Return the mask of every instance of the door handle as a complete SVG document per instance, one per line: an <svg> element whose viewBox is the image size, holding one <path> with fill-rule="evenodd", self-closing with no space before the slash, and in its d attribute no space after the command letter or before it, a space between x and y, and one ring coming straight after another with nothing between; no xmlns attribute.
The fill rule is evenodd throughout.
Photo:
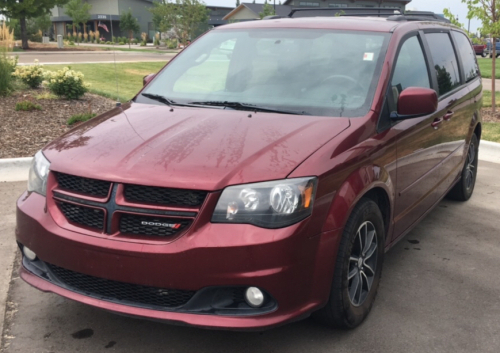
<svg viewBox="0 0 500 353"><path fill-rule="evenodd" d="M449 111L444 115L443 119L446 121L450 120L453 117L454 113L453 111Z"/></svg>
<svg viewBox="0 0 500 353"><path fill-rule="evenodd" d="M439 128L438 127L444 120L441 116L440 118L436 118L431 124L431 126L435 129Z"/></svg>

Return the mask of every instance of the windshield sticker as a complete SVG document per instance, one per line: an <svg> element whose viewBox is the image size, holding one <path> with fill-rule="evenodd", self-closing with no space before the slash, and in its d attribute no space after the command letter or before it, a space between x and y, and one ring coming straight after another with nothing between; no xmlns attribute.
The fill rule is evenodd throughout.
<svg viewBox="0 0 500 353"><path fill-rule="evenodd" d="M366 61L373 61L374 59L374 53L365 53L364 56L363 60Z"/></svg>

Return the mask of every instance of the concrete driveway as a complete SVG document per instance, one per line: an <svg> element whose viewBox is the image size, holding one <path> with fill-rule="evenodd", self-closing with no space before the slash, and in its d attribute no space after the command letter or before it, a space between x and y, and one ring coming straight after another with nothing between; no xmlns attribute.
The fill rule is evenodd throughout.
<svg viewBox="0 0 500 353"><path fill-rule="evenodd" d="M176 326L122 317L67 300L52 294L44 294L28 286L14 273L9 296L9 306L3 345L5 352L95 352L106 351L131 352L297 352L498 352L500 341L500 285L499 272L500 244L498 231L500 210L500 164L481 162L475 194L468 203L444 201L410 234L386 254L383 277L376 302L367 321L355 331L337 331L326 328L309 319L262 333L223 332ZM0 184L0 190L11 188L10 184Z"/></svg>
<svg viewBox="0 0 500 353"><path fill-rule="evenodd" d="M116 58L116 62L149 62L168 61L178 54L174 53L160 53L138 52L129 52L117 51L113 52L101 51L86 51L81 52L30 52L16 53L19 57L19 65L26 65L33 64L36 58L42 64L65 64L88 63L112 63Z"/></svg>

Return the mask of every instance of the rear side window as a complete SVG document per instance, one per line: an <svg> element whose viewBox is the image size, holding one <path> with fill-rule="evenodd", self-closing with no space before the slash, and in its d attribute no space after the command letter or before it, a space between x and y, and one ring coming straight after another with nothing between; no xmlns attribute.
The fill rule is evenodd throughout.
<svg viewBox="0 0 500 353"><path fill-rule="evenodd" d="M439 91L439 95L441 96L451 91L460 85L460 77L457 59L448 33L427 33L426 36L434 63L434 70L437 77Z"/></svg>
<svg viewBox="0 0 500 353"><path fill-rule="evenodd" d="M457 44L457 50L461 58L463 65L465 76L466 82L470 81L478 76L478 68L475 56L475 53L469 40L464 34L459 32L453 31L452 34Z"/></svg>

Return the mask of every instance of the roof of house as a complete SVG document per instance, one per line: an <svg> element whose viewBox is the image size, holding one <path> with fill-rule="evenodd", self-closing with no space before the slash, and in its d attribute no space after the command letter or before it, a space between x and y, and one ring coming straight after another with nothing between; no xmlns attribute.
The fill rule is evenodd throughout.
<svg viewBox="0 0 500 353"><path fill-rule="evenodd" d="M390 2L400 2L405 4L405 5L411 2L411 0L373 0L371 1L381 2L379 3ZM284 5L288 5L294 0L285 0Z"/></svg>
<svg viewBox="0 0 500 353"><path fill-rule="evenodd" d="M254 3L241 3L241 4L223 18L226 20L230 19L233 15L245 8L255 13L257 19L259 15L263 10L264 4ZM292 7L291 6L283 5L276 5L275 7L276 15L281 16L288 16L288 15L291 11Z"/></svg>

